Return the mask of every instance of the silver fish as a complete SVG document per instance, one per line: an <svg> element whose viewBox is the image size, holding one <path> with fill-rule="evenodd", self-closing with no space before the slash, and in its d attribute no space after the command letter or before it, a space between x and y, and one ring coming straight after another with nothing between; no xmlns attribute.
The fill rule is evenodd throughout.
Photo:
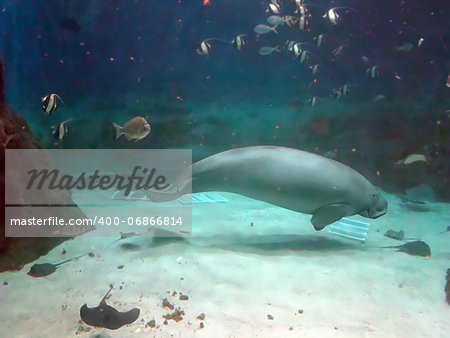
<svg viewBox="0 0 450 338"><path fill-rule="evenodd" d="M150 124L142 117L138 116L133 118L124 124L123 127L113 123L113 127L115 128L116 134L116 140L123 134L127 140L135 140L136 142L146 137L150 133L151 129Z"/></svg>
<svg viewBox="0 0 450 338"><path fill-rule="evenodd" d="M258 34L266 34L272 31L276 33L277 35L276 27L272 27L267 25L261 24L258 25L254 27L254 31Z"/></svg>
<svg viewBox="0 0 450 338"><path fill-rule="evenodd" d="M277 26L277 25L281 25L285 24L285 19L281 17L276 15L272 15L267 18L267 21L269 24Z"/></svg>
<svg viewBox="0 0 450 338"><path fill-rule="evenodd" d="M404 52L409 52L414 48L414 44L410 42L406 42L401 45L397 47L396 48L397 51Z"/></svg>
<svg viewBox="0 0 450 338"><path fill-rule="evenodd" d="M258 53L263 56L272 54L274 52L279 52L279 46L275 46L277 47L263 47L259 49Z"/></svg>

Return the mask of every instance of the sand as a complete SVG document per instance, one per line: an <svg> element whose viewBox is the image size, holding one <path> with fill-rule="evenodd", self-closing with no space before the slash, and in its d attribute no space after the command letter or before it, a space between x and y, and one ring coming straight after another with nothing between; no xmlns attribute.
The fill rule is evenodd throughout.
<svg viewBox="0 0 450 338"><path fill-rule="evenodd" d="M53 274L44 278L32 278L27 275L31 262L18 272L8 272L0 274L1 316L0 337L94 337L99 333L112 337L375 337L447 337L450 330L450 307L444 300L445 271L450 268L449 233L436 235L450 224L450 208L444 204L432 204L434 211L420 212L404 209L397 197L385 193L390 204L389 214L371 222L367 244L355 243L324 231L316 232L309 222L310 216L299 214L236 195L220 193L229 200L225 203L196 205L193 210L193 236L185 240L159 240L141 236L118 242L105 249L114 238L98 237L86 234L64 243L35 262L56 262L91 251L95 254L63 265ZM111 283L115 288L107 302L122 312L137 306L142 310L137 322L114 331L91 327L80 322L79 309L84 303L95 307L108 289ZM394 245L400 243L382 236L387 229L404 230L407 237L419 237L432 247L432 259L412 256L393 250L374 248L383 245ZM164 298L184 311L183 319L178 322L171 320L165 325L162 316L173 311L161 306ZM122 243L132 243L140 246L132 250L123 250ZM153 319L157 322L155 329L145 325ZM187 300L179 300L179 293L189 296ZM195 318L202 313L206 314L204 320ZM354 219L367 220L355 215Z"/></svg>

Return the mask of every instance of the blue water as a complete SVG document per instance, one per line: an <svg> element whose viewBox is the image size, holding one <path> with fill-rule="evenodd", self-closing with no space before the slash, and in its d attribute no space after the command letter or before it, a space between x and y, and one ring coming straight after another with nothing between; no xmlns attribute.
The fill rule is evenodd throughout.
<svg viewBox="0 0 450 338"><path fill-rule="evenodd" d="M387 195L394 206L382 221L377 240L389 229L405 229L412 224L411 232L427 240L441 256L431 275L443 279L426 289L441 294L449 255L444 242L450 233L436 234L448 227L448 203L450 199L450 57L449 1L422 1L305 0L307 27L299 30L295 0L264 1L250 0L173 0L145 1L141 0L89 1L56 0L32 1L5 0L0 3L0 57L4 60L6 97L12 110L23 117L44 148L70 149L135 148L171 148L192 149L193 162L230 148L264 144L294 147L332 158L356 169ZM150 134L137 142L115 137L114 122L122 126L134 116L143 116L151 126ZM278 33L256 34L253 27L266 22L270 15L293 16L292 28L286 23L275 28ZM42 97L54 92L63 99L51 117L42 110ZM68 133L60 140L54 138L55 127L67 119ZM337 24L324 15L335 6L338 17ZM245 44L239 50L230 43L240 34ZM299 55L288 48L290 41L301 43ZM249 203L245 221L253 218L256 206ZM278 48L271 55L259 55L262 47ZM411 164L406 161L410 155L420 155L424 158ZM280 5L280 14L273 13L268 6L275 3ZM325 35L324 45L317 47L317 36ZM205 40L209 43L206 53L199 53ZM208 222L202 219L200 228L208 232ZM405 262L401 267L414 269L418 266ZM419 266L417 274L427 271L423 264ZM266 253L254 259L266 262ZM307 59L302 63L300 54L306 51ZM319 72L313 74L312 69L316 64ZM235 226L240 220L227 220Z"/></svg>

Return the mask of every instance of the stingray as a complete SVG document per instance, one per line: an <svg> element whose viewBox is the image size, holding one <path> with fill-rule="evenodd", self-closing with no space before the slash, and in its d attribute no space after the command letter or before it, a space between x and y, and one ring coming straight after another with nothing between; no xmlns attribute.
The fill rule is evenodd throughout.
<svg viewBox="0 0 450 338"><path fill-rule="evenodd" d="M58 266L59 266L75 259L76 259L80 258L88 254L83 255L71 258L56 264L49 263L35 264L32 266L27 274L32 277L44 277L49 275L55 272Z"/></svg>
<svg viewBox="0 0 450 338"><path fill-rule="evenodd" d="M431 250L429 245L422 241L415 241L411 242L408 242L402 245L394 246L385 246L380 248L393 248L398 249L398 251L406 253L410 255L426 257L431 257Z"/></svg>
<svg viewBox="0 0 450 338"><path fill-rule="evenodd" d="M142 234L141 232L140 234L133 232L129 232L125 233L121 232L120 235L121 235L119 239L115 240L109 244L106 248L106 249L110 247L113 244L121 240L137 236L141 236Z"/></svg>
<svg viewBox="0 0 450 338"><path fill-rule="evenodd" d="M406 238L403 230L397 231L390 229L383 235L386 237L401 241L404 240L410 240L410 241L414 240L418 240L417 238L407 237Z"/></svg>
<svg viewBox="0 0 450 338"><path fill-rule="evenodd" d="M80 309L80 314L82 321L89 325L94 326L101 327L113 330L119 329L121 327L132 323L138 319L140 313L140 309L136 308L126 312L120 312L106 303L106 299L113 288L111 284L109 290L100 302L98 306L89 309L85 303Z"/></svg>

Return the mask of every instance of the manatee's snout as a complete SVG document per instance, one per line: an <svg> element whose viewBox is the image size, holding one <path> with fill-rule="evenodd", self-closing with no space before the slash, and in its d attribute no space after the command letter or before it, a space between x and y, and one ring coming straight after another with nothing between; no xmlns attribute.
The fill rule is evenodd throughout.
<svg viewBox="0 0 450 338"><path fill-rule="evenodd" d="M360 214L360 215L365 217L374 219L382 216L386 214L387 213L388 205L387 201L380 195L379 194L374 202L374 203L369 209L363 210Z"/></svg>

